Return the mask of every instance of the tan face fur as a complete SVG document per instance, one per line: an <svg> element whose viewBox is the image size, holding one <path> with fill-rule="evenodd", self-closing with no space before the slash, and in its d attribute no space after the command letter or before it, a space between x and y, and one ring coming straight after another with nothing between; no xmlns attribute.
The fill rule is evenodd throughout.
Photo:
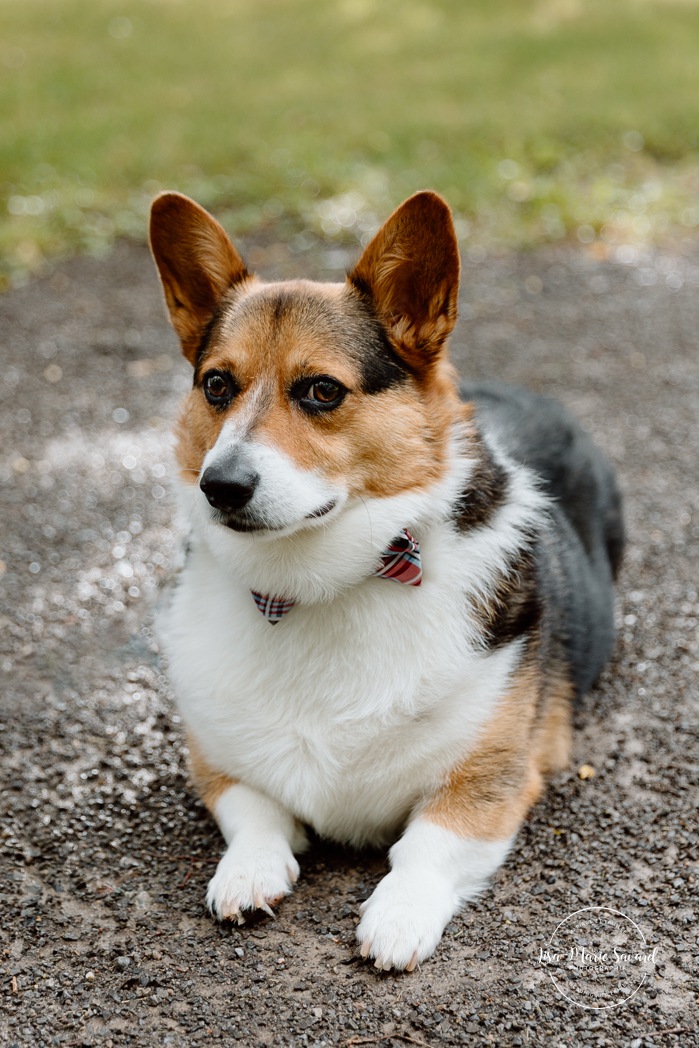
<svg viewBox="0 0 699 1048"><path fill-rule="evenodd" d="M177 431L177 456L183 478L195 484L215 445L273 448L302 472L321 476L353 498L389 496L437 482L445 467L449 430L460 408L443 345L455 322L459 262L448 206L433 194L423 193L405 202L376 235L345 284L323 284L301 281L267 284L249 275L221 227L196 204L176 194L164 194L154 202L150 237L172 319L186 356L194 366L194 386L183 407ZM345 393L332 409L309 410L303 394L317 379L334 379ZM236 391L230 402L218 407L208 402L203 386L212 371L229 377Z"/></svg>

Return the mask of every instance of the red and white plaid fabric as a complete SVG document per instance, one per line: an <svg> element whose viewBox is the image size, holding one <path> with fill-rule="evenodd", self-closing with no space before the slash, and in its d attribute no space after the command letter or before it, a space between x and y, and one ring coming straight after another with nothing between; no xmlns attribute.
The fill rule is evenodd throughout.
<svg viewBox="0 0 699 1048"><path fill-rule="evenodd" d="M406 585L419 586L422 579L422 572L419 542L413 537L407 529L403 529L389 545L382 555L381 560L373 572L375 576L399 582ZM255 591L251 591L256 605L261 614L272 624L277 624L297 603L292 599L279 596L264 595Z"/></svg>
<svg viewBox="0 0 699 1048"><path fill-rule="evenodd" d="M295 603L294 601L274 596L266 595L261 594L255 591L251 591L257 607L260 612L273 624L279 621L291 610Z"/></svg>
<svg viewBox="0 0 699 1048"><path fill-rule="evenodd" d="M380 563L375 569L373 574L379 577L391 579L404 584L417 586L421 584L422 576L421 558L419 542L404 528L400 533L389 545L382 555Z"/></svg>

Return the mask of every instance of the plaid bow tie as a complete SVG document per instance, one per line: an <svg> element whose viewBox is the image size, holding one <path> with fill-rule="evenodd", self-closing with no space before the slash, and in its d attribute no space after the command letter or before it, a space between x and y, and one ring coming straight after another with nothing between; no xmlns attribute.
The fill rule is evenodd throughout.
<svg viewBox="0 0 699 1048"><path fill-rule="evenodd" d="M403 529L382 554L380 562L373 572L375 576L396 581L408 585L419 586L422 579L422 572L419 542L413 537L407 529ZM294 600L278 596L266 595L251 590L253 598L258 609L271 624L276 624L296 605Z"/></svg>

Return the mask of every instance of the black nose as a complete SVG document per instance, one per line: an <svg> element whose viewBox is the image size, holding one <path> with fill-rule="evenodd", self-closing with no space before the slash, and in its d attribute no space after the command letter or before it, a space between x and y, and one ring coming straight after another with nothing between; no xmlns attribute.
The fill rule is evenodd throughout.
<svg viewBox="0 0 699 1048"><path fill-rule="evenodd" d="M211 506L224 512L232 512L243 508L251 501L259 480L259 475L249 470L238 467L230 463L209 466L205 471L200 480L200 487Z"/></svg>

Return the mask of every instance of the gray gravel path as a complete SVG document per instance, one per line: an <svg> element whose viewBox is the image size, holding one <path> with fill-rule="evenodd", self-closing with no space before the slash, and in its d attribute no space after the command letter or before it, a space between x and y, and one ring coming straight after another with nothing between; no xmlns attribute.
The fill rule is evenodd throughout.
<svg viewBox="0 0 699 1048"><path fill-rule="evenodd" d="M384 871L384 857L314 844L295 894L280 907L277 920L241 928L216 925L203 910L204 889L221 849L217 832L188 785L180 731L152 630L151 608L177 550L167 480L168 419L190 378L166 323L153 268L145 249L122 243L108 259L61 263L50 276L0 297L1 507L0 746L3 756L0 802L0 1044L22 1046L220 1045L609 1045L641 1048L697 1045L697 728L699 485L699 256L631 255L605 262L566 248L519 256L465 258L462 319L454 344L460 370L472 377L503 377L559 396L579 415L618 465L626 494L629 547L618 600L619 637L614 660L578 717L573 767L555 779L490 890L449 925L438 955L412 976L380 975L354 958L353 938L358 909ZM555 989L540 954L560 921L582 907L615 907L637 923L658 960L630 1002L600 1013L575 1005ZM349 260L344 251L301 240L289 251L261 241L248 244L248 258L267 274L337 276Z"/></svg>

